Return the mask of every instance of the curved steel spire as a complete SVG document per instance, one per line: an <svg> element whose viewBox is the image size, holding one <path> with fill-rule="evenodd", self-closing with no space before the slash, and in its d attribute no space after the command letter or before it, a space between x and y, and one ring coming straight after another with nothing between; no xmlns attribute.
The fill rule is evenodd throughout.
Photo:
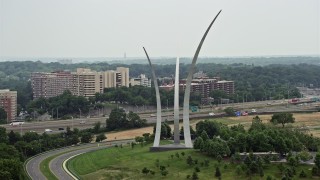
<svg viewBox="0 0 320 180"><path fill-rule="evenodd" d="M151 62L147 52L145 48L143 47L145 53L147 57L151 71L152 71L152 75L154 83L156 93L157 111L156 129L154 142L153 147L158 147L160 142L161 124L161 105L159 89L156 76L155 75L154 67L153 66Z"/></svg>
<svg viewBox="0 0 320 180"><path fill-rule="evenodd" d="M184 97L183 117L184 134L185 142L185 146L188 147L192 148L193 146L191 140L190 130L189 115L189 110L190 92L192 77L193 73L194 75L194 70L197 59L203 43L210 29L222 10L221 9L210 24L202 38L198 46L192 61L186 83L186 87Z"/></svg>

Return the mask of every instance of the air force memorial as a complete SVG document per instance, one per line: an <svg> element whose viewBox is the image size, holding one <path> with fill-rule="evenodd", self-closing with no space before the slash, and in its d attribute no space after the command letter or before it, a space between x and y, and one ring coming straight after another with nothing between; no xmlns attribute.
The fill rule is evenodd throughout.
<svg viewBox="0 0 320 180"><path fill-rule="evenodd" d="M143 47L145 53L148 60L151 71L155 89L156 94L157 110L156 128L155 137L153 145L150 149L152 151L158 151L178 149L193 148L193 144L192 144L190 131L189 114L189 107L190 93L192 78L195 69L195 65L203 43L207 35L213 24L221 12L223 10L220 10L208 27L201 40L198 46L192 61L188 74L187 78L185 91L184 95L183 114L183 124L184 134L183 134L185 142L184 144L180 144L179 123L179 84L178 86L179 80L179 58L177 58L176 63L175 81L174 94L174 140L173 144L165 145L160 145L161 123L161 104L160 97L159 88L153 65L145 48Z"/></svg>

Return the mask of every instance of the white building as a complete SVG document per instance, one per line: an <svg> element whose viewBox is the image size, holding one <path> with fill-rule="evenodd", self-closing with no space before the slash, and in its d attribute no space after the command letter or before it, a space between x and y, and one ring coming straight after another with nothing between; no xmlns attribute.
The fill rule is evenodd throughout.
<svg viewBox="0 0 320 180"><path fill-rule="evenodd" d="M149 79L144 75L146 74L142 74L137 77L139 78L131 78L130 81L131 86L134 86L139 85L147 87L151 87L151 79Z"/></svg>

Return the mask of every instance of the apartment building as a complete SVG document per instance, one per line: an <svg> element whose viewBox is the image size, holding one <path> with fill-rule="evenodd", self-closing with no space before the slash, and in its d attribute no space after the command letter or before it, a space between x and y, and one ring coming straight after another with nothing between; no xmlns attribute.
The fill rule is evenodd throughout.
<svg viewBox="0 0 320 180"><path fill-rule="evenodd" d="M220 80L220 77L209 78L202 72L195 74L195 77L200 77L198 78L194 78L191 83L191 90L190 88L191 93L199 93L201 96L201 103L205 104L213 100L210 96L210 92L214 90L221 90L225 92L225 93L229 95L234 94L235 90L234 89L234 81L230 81ZM168 85L168 84L165 83L162 85L158 87L160 88L167 91L174 89L174 84L172 83ZM186 79L182 79L179 83L179 87L180 91L184 91L186 87Z"/></svg>
<svg viewBox="0 0 320 180"><path fill-rule="evenodd" d="M218 81L213 84L213 90L221 90L225 92L225 93L229 95L234 94L235 91L234 86L234 81L230 81L222 80L223 81Z"/></svg>
<svg viewBox="0 0 320 180"><path fill-rule="evenodd" d="M4 90L0 90L0 107L2 107L5 111L7 114L7 121L10 122L14 120L15 120L17 112L17 91L11 91L8 89L2 89Z"/></svg>
<svg viewBox="0 0 320 180"><path fill-rule="evenodd" d="M77 68L76 72L60 71L49 73L37 72L31 74L31 81L33 92L33 98L35 99L41 97L47 98L54 97L61 94L66 90L68 90L74 95L87 97L91 97L95 95L95 93L102 93L104 88L108 88L125 86L129 87L129 68L125 68L119 67L116 72L112 70L110 71L100 72L94 71L90 69L84 68Z"/></svg>

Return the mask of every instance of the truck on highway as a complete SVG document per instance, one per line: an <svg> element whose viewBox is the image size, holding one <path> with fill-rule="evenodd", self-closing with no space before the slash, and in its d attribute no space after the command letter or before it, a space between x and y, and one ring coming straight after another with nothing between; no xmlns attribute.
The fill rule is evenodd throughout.
<svg viewBox="0 0 320 180"><path fill-rule="evenodd" d="M9 124L12 126L18 126L24 124L24 121L13 121Z"/></svg>

